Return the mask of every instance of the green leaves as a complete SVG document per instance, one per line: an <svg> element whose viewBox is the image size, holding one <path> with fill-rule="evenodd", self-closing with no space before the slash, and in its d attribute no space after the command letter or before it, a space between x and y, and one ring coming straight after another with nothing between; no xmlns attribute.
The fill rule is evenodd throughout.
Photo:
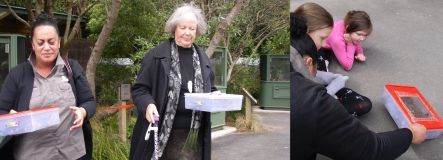
<svg viewBox="0 0 443 160"><path fill-rule="evenodd" d="M102 160L118 160L127 159L129 156L129 152L130 144L129 144L132 134L132 129L135 123L136 118L131 116L128 117L128 130L127 128L128 137L126 142L121 141L118 131L118 118L117 114L107 118L102 121L98 122L94 120L90 120L93 131L94 136L93 141L94 146L93 149L93 159Z"/></svg>
<svg viewBox="0 0 443 160"><path fill-rule="evenodd" d="M138 37L135 40L137 48L137 52L133 53L135 54L130 55L130 59L134 62L134 65L127 66L127 68L131 74L130 79L131 83L134 83L136 79L137 74L141 67L141 63L144 57L148 52L151 49L155 47L156 43L152 41L150 41L144 38Z"/></svg>
<svg viewBox="0 0 443 160"><path fill-rule="evenodd" d="M265 42L265 43L262 48L264 53L275 54L279 55L284 54L289 54L288 45L289 47L289 31L286 29L282 29L273 36L269 38L269 40Z"/></svg>

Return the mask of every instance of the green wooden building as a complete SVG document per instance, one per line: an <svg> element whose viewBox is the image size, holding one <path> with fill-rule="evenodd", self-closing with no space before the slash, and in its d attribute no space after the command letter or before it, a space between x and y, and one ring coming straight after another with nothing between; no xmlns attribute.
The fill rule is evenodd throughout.
<svg viewBox="0 0 443 160"><path fill-rule="evenodd" d="M274 110L289 110L290 95L289 74L289 68L290 70L289 61L289 55L262 55L260 58L260 75L261 81L260 104L261 108L265 109Z"/></svg>
<svg viewBox="0 0 443 160"><path fill-rule="evenodd" d="M215 78L214 82L218 90L222 92L226 93L227 83L227 53L225 48L217 47L219 48L216 48L212 57L210 61L212 66L214 70ZM211 125L213 130L217 130L222 129L222 128L225 124L225 122L226 112L215 112L211 114Z"/></svg>
<svg viewBox="0 0 443 160"><path fill-rule="evenodd" d="M0 86L2 85L4 80L9 72L9 70L16 66L19 63L25 60L27 56L26 53L29 52L27 48L26 46L25 48L26 37L21 35L7 34L0 34Z"/></svg>

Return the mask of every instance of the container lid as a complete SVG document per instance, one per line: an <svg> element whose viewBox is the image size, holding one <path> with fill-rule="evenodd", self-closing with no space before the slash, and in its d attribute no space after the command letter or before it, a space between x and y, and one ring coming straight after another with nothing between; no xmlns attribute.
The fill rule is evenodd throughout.
<svg viewBox="0 0 443 160"><path fill-rule="evenodd" d="M56 106L46 106L48 107L44 107L32 109L28 110L15 113L7 114L0 115L0 119L1 118L16 116L25 115L31 113L37 112L50 110L54 109L58 109L60 107Z"/></svg>
<svg viewBox="0 0 443 160"><path fill-rule="evenodd" d="M388 92L393 98L396 104L400 107L402 112L408 119L412 123L418 123L424 125L428 129L443 129L443 121L439 114L435 110L428 102L418 90L415 86L404 86L398 85L388 84L384 86Z"/></svg>
<svg viewBox="0 0 443 160"><path fill-rule="evenodd" d="M188 97L198 98L213 99L226 99L237 98L241 98L244 96L242 95L231 94L219 93L214 93L216 94L210 93L185 93L185 98Z"/></svg>

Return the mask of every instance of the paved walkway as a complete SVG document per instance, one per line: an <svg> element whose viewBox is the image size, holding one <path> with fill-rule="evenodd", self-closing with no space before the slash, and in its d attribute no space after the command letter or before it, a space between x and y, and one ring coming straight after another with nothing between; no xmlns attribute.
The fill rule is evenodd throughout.
<svg viewBox="0 0 443 160"><path fill-rule="evenodd" d="M268 112L256 112L260 118L266 131L259 133L238 132L214 139L212 142L212 159L217 160L288 160L290 155L289 152L289 112Z"/></svg>

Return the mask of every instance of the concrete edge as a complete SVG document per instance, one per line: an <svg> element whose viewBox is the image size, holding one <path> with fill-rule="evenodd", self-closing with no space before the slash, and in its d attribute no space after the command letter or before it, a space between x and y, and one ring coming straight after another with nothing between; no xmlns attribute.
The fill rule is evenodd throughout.
<svg viewBox="0 0 443 160"><path fill-rule="evenodd" d="M223 129L218 131L212 132L211 135L211 139L213 140L220 137L230 134L231 134L237 131L238 130L234 127L227 126L223 126Z"/></svg>
<svg viewBox="0 0 443 160"><path fill-rule="evenodd" d="M274 110L265 110L258 108L253 108L253 112L262 113L285 113L289 114L291 112L289 111Z"/></svg>

